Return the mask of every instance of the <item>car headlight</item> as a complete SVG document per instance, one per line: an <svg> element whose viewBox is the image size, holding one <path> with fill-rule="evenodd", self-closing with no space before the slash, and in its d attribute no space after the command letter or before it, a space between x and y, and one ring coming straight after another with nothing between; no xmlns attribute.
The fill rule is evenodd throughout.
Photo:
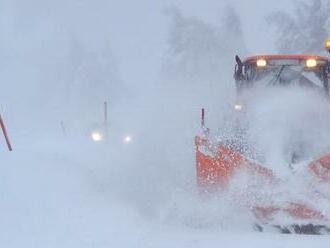
<svg viewBox="0 0 330 248"><path fill-rule="evenodd" d="M132 137L129 135L125 136L123 139L123 143L126 144L130 144L132 141Z"/></svg>
<svg viewBox="0 0 330 248"><path fill-rule="evenodd" d="M243 105L242 104L238 104L238 103L234 105L234 110L239 111L241 111L243 109Z"/></svg>
<svg viewBox="0 0 330 248"><path fill-rule="evenodd" d="M102 133L98 131L95 131L91 133L91 137L93 141L98 142L102 141L103 139L104 138Z"/></svg>

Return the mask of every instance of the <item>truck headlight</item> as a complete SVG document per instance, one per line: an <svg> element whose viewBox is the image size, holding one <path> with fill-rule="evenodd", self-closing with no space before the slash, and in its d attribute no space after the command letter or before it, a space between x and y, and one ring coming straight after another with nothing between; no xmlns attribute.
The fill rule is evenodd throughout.
<svg viewBox="0 0 330 248"><path fill-rule="evenodd" d="M317 62L316 59L311 58L306 60L306 65L308 68L312 68L317 66Z"/></svg>
<svg viewBox="0 0 330 248"><path fill-rule="evenodd" d="M257 67L266 67L267 65L267 61L266 60L261 58L262 59L258 59L256 62Z"/></svg>
<svg viewBox="0 0 330 248"><path fill-rule="evenodd" d="M103 139L103 134L101 132L97 131L93 131L91 134L91 137L93 141L98 142L102 141Z"/></svg>

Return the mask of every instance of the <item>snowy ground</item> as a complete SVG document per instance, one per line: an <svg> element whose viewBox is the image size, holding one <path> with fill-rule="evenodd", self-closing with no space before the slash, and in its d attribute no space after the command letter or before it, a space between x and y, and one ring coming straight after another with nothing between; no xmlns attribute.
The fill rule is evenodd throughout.
<svg viewBox="0 0 330 248"><path fill-rule="evenodd" d="M266 233L255 233L251 231L230 229L217 226L213 227L199 227L188 225L181 221L173 220L169 221L159 213L169 211L167 206L160 205L165 199L158 201L145 197L143 201L138 201L127 198L144 189L134 188L141 186L132 181L131 173L132 167L117 168L122 165L114 163L117 154L110 151L111 146L102 147L91 143L82 136L77 141L73 138L55 138L51 135L40 136L37 140L28 139L28 136L20 135L12 138L16 149L11 153L7 152L2 145L1 149L0 184L1 195L0 214L1 218L0 231L0 247L7 247L157 247L277 247L328 247L330 238L326 236L307 236L285 235ZM179 209L175 216L193 213L194 206L185 206L187 213ZM149 188L155 188L156 194L158 189L155 180ZM151 176L145 174L146 178L138 180L152 182L146 177ZM155 193L145 192L149 196L155 198ZM154 213L147 213L146 209L152 209ZM191 202L188 197L181 202ZM125 177L125 173L131 176Z"/></svg>
<svg viewBox="0 0 330 248"><path fill-rule="evenodd" d="M227 1L182 1L175 0L149 1L87 1L75 0L39 1L2 0L0 24L1 41L0 76L3 88L0 92L0 112L6 119L14 150L8 153L0 134L0 248L32 248L59 247L63 248L142 247L227 247L279 248L286 247L329 247L330 236L303 236L253 232L243 214L221 200L206 202L195 194L195 176L193 138L198 128L200 107L207 108L207 124L214 130L234 97L233 66L235 54L244 55L245 39L252 54L273 52L271 41L275 36L269 32L269 23L264 20L267 12L288 8L288 1L278 0L273 5L268 2L235 0ZM101 106L105 99L109 100L109 121L116 119L118 125L128 124L134 127L132 146L125 146L120 143L96 144L90 141L85 130L72 132L73 128L102 118ZM220 28L224 7L228 2L234 5L242 16L242 26ZM273 121L274 115L268 108L257 108L257 113L270 112L261 124ZM67 129L66 138L57 122L65 122ZM243 29L243 33L230 39L227 34ZM263 136L268 143L278 134L271 129L270 137ZM175 69L170 77L165 70L169 65ZM287 107L283 104L274 103L274 110ZM163 15L176 6L179 11ZM222 55L230 49L233 54L227 57ZM168 41L179 39L171 45ZM222 34L227 39L223 43ZM69 121L76 122L71 127ZM302 106L298 100L295 105ZM182 12L182 16L173 15Z"/></svg>

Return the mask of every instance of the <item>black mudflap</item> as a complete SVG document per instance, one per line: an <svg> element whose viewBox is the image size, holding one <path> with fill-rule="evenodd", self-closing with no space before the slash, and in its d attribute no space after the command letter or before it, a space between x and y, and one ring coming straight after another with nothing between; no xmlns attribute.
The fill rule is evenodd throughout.
<svg viewBox="0 0 330 248"><path fill-rule="evenodd" d="M283 234L293 234L312 235L330 235L330 228L324 225L307 224L303 225L294 224L289 226L273 225L265 225L255 224L253 228L257 231L262 232L269 230L269 227L271 227Z"/></svg>
<svg viewBox="0 0 330 248"><path fill-rule="evenodd" d="M293 225L287 226L283 226L275 225L274 227L278 229L281 233L288 234L296 234L315 235L320 235L325 234L330 235L330 228L326 226L322 225L317 225L311 224L301 225L295 224Z"/></svg>

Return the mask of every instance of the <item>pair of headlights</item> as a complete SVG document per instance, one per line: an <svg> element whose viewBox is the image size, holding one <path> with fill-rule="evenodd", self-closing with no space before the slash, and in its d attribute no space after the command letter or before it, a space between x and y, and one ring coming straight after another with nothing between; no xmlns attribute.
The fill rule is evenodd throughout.
<svg viewBox="0 0 330 248"><path fill-rule="evenodd" d="M95 142L100 142L104 140L105 138L104 134L102 132L98 131L93 131L91 134L91 139ZM129 135L127 135L122 138L122 142L125 144L130 144L132 141L132 137Z"/></svg>
<svg viewBox="0 0 330 248"><path fill-rule="evenodd" d="M309 68L313 68L317 66L318 64L317 60L313 58L308 58L310 59L306 59L305 64L306 67ZM257 67L262 68L262 67L266 67L267 65L267 60L266 60L262 58L260 60L259 58L256 62Z"/></svg>

